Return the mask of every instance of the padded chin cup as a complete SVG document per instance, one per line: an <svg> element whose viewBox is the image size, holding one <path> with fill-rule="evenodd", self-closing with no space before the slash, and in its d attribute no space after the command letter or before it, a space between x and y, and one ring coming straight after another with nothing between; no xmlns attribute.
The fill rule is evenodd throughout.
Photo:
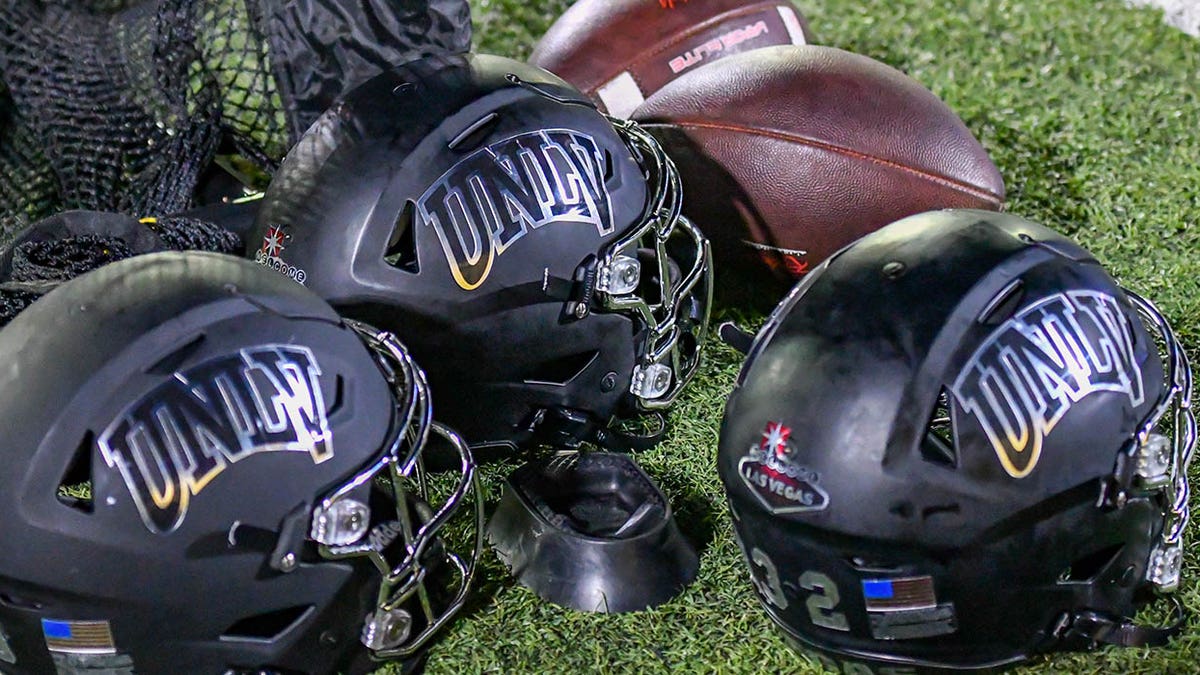
<svg viewBox="0 0 1200 675"><path fill-rule="evenodd" d="M584 453L526 464L509 476L499 505L488 526L488 537L500 559L520 582L546 601L582 611L615 613L642 610L668 601L695 579L698 569L698 555L679 531L666 498L630 456L616 453Z"/></svg>

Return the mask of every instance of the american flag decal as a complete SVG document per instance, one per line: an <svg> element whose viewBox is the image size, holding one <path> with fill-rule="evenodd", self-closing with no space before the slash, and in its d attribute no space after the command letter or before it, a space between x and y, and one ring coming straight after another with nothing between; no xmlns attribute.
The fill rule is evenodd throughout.
<svg viewBox="0 0 1200 675"><path fill-rule="evenodd" d="M928 576L888 579L863 579L862 586L867 611L889 612L934 608L937 604L932 577Z"/></svg>
<svg viewBox="0 0 1200 675"><path fill-rule="evenodd" d="M109 621L70 621L42 619L43 632L47 646L50 652L78 654L117 654Z"/></svg>

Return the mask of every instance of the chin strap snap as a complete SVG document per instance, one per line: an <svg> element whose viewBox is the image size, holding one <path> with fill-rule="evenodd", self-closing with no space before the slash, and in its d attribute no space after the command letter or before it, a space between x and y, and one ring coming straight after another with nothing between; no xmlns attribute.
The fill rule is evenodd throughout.
<svg viewBox="0 0 1200 675"><path fill-rule="evenodd" d="M1109 615L1086 610L1063 615L1053 632L1063 648L1070 650L1089 650L1101 645L1115 645L1124 647L1163 646L1182 631L1188 615L1181 602L1176 597L1169 597L1173 607L1171 624L1163 627L1140 626L1125 618L1115 618Z"/></svg>

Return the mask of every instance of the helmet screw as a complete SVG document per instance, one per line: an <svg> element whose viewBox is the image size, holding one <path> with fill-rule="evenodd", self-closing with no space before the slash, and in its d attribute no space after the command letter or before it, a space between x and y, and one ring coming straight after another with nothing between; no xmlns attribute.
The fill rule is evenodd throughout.
<svg viewBox="0 0 1200 675"><path fill-rule="evenodd" d="M906 270L904 263L897 261L893 261L884 265L882 272L885 278L892 279L896 279L903 275Z"/></svg>
<svg viewBox="0 0 1200 675"><path fill-rule="evenodd" d="M657 373L654 379L654 385L656 389L665 389L670 383L671 375L671 371L663 369Z"/></svg>
<svg viewBox="0 0 1200 675"><path fill-rule="evenodd" d="M335 632L326 630L320 636L319 641L322 646L329 647L333 647L337 645L338 639Z"/></svg>
<svg viewBox="0 0 1200 675"><path fill-rule="evenodd" d="M397 647L409 637L413 623L412 616L407 610L400 608L390 610L380 609L373 614L368 615L362 631L361 642L371 650L391 649Z"/></svg>
<svg viewBox="0 0 1200 675"><path fill-rule="evenodd" d="M617 376L615 372L609 372L602 378L601 385L601 391L606 393L611 391L616 387L617 381Z"/></svg>
<svg viewBox="0 0 1200 675"><path fill-rule="evenodd" d="M580 319L585 318L588 314L588 308L586 304L582 303L576 303L573 310L573 314L576 318Z"/></svg>
<svg viewBox="0 0 1200 675"><path fill-rule="evenodd" d="M284 572L289 572L295 569L297 565L296 557L294 553L290 552L284 555L280 561L280 567Z"/></svg>

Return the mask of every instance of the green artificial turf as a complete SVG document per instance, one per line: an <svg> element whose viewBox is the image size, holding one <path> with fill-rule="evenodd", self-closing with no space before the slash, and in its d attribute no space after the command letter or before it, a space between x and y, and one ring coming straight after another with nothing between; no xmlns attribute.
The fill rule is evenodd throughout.
<svg viewBox="0 0 1200 675"><path fill-rule="evenodd" d="M1157 301L1193 357L1200 355L1200 257L1197 253L1200 211L1200 42L1164 25L1157 11L1126 9L1120 2L1087 0L989 0L966 3L947 0L809 0L801 5L819 42L868 55L910 74L955 108L991 154L1008 184L1010 211L1067 233L1096 254L1122 283ZM701 546L700 578L675 600L655 610L621 615L592 615L565 610L542 601L510 579L488 549L471 605L429 654L428 673L525 672L819 672L815 662L788 649L756 602L735 544L714 465L720 417L739 365L738 354L710 339L701 373L672 415L672 428L665 442L638 458L671 499L684 532ZM1194 619L1188 632L1166 649L1117 649L1037 660L1029 672L1150 673L1200 673L1200 627ZM478 51L526 58L539 36L568 3L562 0L472 0ZM736 318L753 327L763 320L763 302L745 290L720 293L714 319ZM1181 597L1193 613L1200 613L1200 576L1195 555L1188 555ZM496 504L502 479L515 463L485 466L490 508Z"/></svg>

